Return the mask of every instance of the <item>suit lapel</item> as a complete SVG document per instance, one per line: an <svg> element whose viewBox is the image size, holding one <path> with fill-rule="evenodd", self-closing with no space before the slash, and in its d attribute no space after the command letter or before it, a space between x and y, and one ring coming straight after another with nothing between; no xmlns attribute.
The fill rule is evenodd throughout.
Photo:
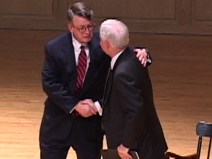
<svg viewBox="0 0 212 159"><path fill-rule="evenodd" d="M64 57L66 68L68 73L70 73L69 78L70 76L70 81L69 85L71 91L72 89L74 93L76 85L77 77L77 70L75 58L74 48L72 40L72 36L71 33L67 33L67 42L65 43L62 51L64 55Z"/></svg>

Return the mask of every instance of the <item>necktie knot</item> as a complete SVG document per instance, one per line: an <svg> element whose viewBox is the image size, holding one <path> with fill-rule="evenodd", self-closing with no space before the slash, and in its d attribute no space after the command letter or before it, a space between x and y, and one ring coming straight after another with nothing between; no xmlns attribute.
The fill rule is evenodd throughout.
<svg viewBox="0 0 212 159"><path fill-rule="evenodd" d="M83 49L85 49L85 47L86 46L82 45L80 47L81 51Z"/></svg>

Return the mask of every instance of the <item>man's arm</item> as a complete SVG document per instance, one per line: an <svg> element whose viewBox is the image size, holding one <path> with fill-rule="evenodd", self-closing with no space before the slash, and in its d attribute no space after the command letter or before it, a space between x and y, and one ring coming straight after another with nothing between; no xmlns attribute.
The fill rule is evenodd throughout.
<svg viewBox="0 0 212 159"><path fill-rule="evenodd" d="M63 84L59 78L59 74L58 76L60 70L57 69L56 62L55 62L57 57L56 56L53 52L55 52L48 46L46 46L45 51L45 59L42 72L42 86L44 91L47 95L50 100L55 104L60 107L60 109L64 111L66 113L70 113L70 112L79 101L79 99L75 97L71 92L66 89L65 85Z"/></svg>

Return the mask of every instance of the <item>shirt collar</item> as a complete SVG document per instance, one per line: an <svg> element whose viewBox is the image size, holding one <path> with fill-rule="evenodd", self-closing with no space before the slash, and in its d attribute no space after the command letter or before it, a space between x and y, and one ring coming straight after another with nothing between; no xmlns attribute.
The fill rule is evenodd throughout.
<svg viewBox="0 0 212 159"><path fill-rule="evenodd" d="M110 67L111 65L111 71L113 69L116 61L123 51L124 50L121 51L118 53L113 57L112 57L111 61L110 65L111 63Z"/></svg>
<svg viewBox="0 0 212 159"><path fill-rule="evenodd" d="M78 64L78 58L81 51L81 47L80 49L81 45L84 45L85 47L85 51L87 55L87 61L88 59L87 66L89 64L90 60L89 50L86 44L82 44L78 41L77 40L73 35L72 33L72 42L74 47L74 51L76 64Z"/></svg>
<svg viewBox="0 0 212 159"><path fill-rule="evenodd" d="M81 45L84 45L86 48L87 45L79 42L73 35L72 33L72 37L73 41L72 39L74 47L75 48L80 49Z"/></svg>

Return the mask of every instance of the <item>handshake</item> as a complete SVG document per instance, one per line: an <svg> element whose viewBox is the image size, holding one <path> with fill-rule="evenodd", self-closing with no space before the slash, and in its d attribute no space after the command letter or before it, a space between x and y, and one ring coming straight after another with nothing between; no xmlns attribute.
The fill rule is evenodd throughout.
<svg viewBox="0 0 212 159"><path fill-rule="evenodd" d="M97 114L101 115L102 109L99 103L98 102L94 102L90 99L84 99L86 100L79 101L75 107L76 108L74 108L77 113L79 113L79 115L86 118L94 115L98 115Z"/></svg>

